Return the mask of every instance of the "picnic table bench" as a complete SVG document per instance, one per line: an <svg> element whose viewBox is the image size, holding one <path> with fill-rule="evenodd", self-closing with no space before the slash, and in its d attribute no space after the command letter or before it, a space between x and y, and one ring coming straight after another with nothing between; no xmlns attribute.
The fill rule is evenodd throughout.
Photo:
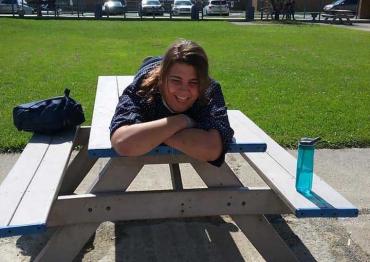
<svg viewBox="0 0 370 262"><path fill-rule="evenodd" d="M100 223L107 221L121 221L137 219L178 218L204 216L229 215L266 260L296 261L297 259L266 218L265 214L294 214L298 217L356 217L359 210L315 174L313 182L313 197L309 199L295 191L295 177L296 159L270 137L251 120L238 110L228 110L230 122L235 134L230 146L230 152L239 153L257 172L269 187L247 187L242 184L226 162L219 169L205 162L196 160L166 146L160 146L144 156L136 157L119 157L111 147L109 136L109 124L120 95L133 78L132 76L104 76L99 77L93 116L91 127L82 127L75 130L50 136L35 134L8 175L0 186L0 237L4 237L45 231L49 228L56 228L47 244L37 257L35 261L71 261L95 232ZM169 164L173 187L173 190L125 192L127 188L145 164ZM183 189L179 163L190 163L208 188ZM109 161L91 184L85 194L74 194L75 190L98 159L109 157ZM71 160L71 152L77 145L79 149L77 155Z"/></svg>
<svg viewBox="0 0 370 262"><path fill-rule="evenodd" d="M353 11L349 10L332 10L327 12L321 15L325 18L324 21L328 22L330 18L332 21L330 22L334 23L338 19L340 23L345 23L346 21L348 25L352 25L352 21L350 19L354 17L355 16ZM345 19L345 21L342 20Z"/></svg>

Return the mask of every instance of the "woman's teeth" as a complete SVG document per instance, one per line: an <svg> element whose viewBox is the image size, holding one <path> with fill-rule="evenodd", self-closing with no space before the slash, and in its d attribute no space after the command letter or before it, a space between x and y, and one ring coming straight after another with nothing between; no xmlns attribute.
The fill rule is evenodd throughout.
<svg viewBox="0 0 370 262"><path fill-rule="evenodd" d="M187 99L187 97L182 97L176 96L176 99L181 102L185 102Z"/></svg>

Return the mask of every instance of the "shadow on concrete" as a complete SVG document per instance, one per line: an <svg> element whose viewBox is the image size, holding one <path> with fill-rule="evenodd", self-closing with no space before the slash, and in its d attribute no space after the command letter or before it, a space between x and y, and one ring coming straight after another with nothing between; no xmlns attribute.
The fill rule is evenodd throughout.
<svg viewBox="0 0 370 262"><path fill-rule="evenodd" d="M23 235L17 239L16 244L17 248L21 251L21 255L30 257L30 261L34 261L34 260L46 244L52 234L55 230L51 229L44 233L28 235Z"/></svg>
<svg viewBox="0 0 370 262"><path fill-rule="evenodd" d="M266 215L266 217L280 236L292 251L298 259L300 261L307 261L305 262L317 261L313 256L311 253L297 235L294 233L285 220L281 215Z"/></svg>
<svg viewBox="0 0 370 262"><path fill-rule="evenodd" d="M233 223L227 223L220 217L206 217L202 218L166 219L119 222L115 222L115 258L112 258L113 261L214 261L245 261L229 232L235 232L239 230ZM91 251L94 247L92 238L85 246L82 252L76 257L75 261L81 261L87 252Z"/></svg>
<svg viewBox="0 0 370 262"><path fill-rule="evenodd" d="M191 218L181 219L168 219L116 222L114 227L115 257L109 258L108 250L99 250L97 257L104 257L116 261L204 261L246 261L230 233L239 231L239 229L235 224L227 222L220 217L214 217ZM316 261L310 252L280 215L268 215L267 218L300 261ZM47 233L35 235L21 236L17 241L16 245L21 250L21 254L30 257L32 261L36 258L37 254L41 251L53 232L53 230L49 230ZM86 244L74 261L82 261L87 254L96 248L101 249L103 247L95 247L94 244L95 233Z"/></svg>

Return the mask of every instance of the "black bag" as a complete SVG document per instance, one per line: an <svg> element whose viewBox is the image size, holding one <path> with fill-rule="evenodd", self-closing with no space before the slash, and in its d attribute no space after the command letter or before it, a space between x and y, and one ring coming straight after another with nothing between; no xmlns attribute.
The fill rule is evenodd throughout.
<svg viewBox="0 0 370 262"><path fill-rule="evenodd" d="M72 128L84 122L85 118L81 105L69 96L70 90L65 88L64 96L56 97L44 100L29 103L16 106L13 110L13 118L14 124L18 130L22 130L32 132L46 134L53 134L60 131Z"/></svg>

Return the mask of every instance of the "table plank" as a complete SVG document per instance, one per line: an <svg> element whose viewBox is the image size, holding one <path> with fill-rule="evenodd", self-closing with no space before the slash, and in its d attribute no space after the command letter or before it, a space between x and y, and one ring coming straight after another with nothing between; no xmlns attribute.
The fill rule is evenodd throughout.
<svg viewBox="0 0 370 262"><path fill-rule="evenodd" d="M132 84L132 82L134 78L134 76L117 76L118 88L118 95L121 96L124 90L131 82Z"/></svg>
<svg viewBox="0 0 370 262"><path fill-rule="evenodd" d="M51 206L53 201L57 195L59 187L61 184L65 168L68 162L72 148L74 133L72 131L62 136L54 136L44 157L32 182L25 193L10 224L11 225L20 225L28 223L31 224L45 223Z"/></svg>
<svg viewBox="0 0 370 262"><path fill-rule="evenodd" d="M314 196L308 199L296 191L295 186L296 158L291 155L283 148L278 144L253 122L239 111L232 111L228 113L238 119L241 124L257 135L267 143L267 149L265 153L256 154L254 153L245 153L244 156L248 162L258 170L260 175L264 180L286 203L298 217L326 216L335 217L341 216L346 217L357 216L359 210L318 176L314 174L312 191L314 192Z"/></svg>
<svg viewBox="0 0 370 262"><path fill-rule="evenodd" d="M108 157L108 155L99 155L100 150L108 150L112 151L111 147L109 126L113 115L115 111L115 108L118 103L119 96L118 95L118 87L117 78L114 76L99 76L95 100L94 109L92 120L90 135L88 146L89 150L88 149L89 155L95 156Z"/></svg>
<svg viewBox="0 0 370 262"><path fill-rule="evenodd" d="M290 211L269 187L260 188L230 187L213 187L215 188L197 189L188 189L179 191L167 190L103 193L60 196L53 206L48 222L48 226L63 226L69 224L76 224L96 222L153 219L157 219L185 217L194 217L239 214L283 214ZM88 212L90 207L93 212Z"/></svg>
<svg viewBox="0 0 370 262"><path fill-rule="evenodd" d="M1 208L7 207L4 213L0 213L2 221L0 225L0 236L7 236L31 233L46 230L46 221L52 204L57 195L63 176L65 167L68 162L72 148L74 135L74 129L54 136L36 135L32 138L11 172L7 175L6 183L1 185L0 201L7 204L2 204Z"/></svg>
<svg viewBox="0 0 370 262"><path fill-rule="evenodd" d="M115 110L119 97L123 91L133 80L133 76L100 76L99 78L94 109L93 119L91 127L91 132L88 149L89 155L95 157L118 157L117 153L112 149L110 141L109 126ZM246 129L239 125L235 134L232 142L230 143L228 152L264 152L266 149L266 143L257 136L250 132ZM181 152L165 145L160 145L147 154L148 155L182 154ZM232 129L233 127L238 124L236 119L229 118Z"/></svg>
<svg viewBox="0 0 370 262"><path fill-rule="evenodd" d="M11 220L18 205L27 189L28 185L33 178L49 146L51 138L48 136L38 135L34 135L29 142L14 166L5 178L0 187L0 228L8 226L8 225Z"/></svg>

